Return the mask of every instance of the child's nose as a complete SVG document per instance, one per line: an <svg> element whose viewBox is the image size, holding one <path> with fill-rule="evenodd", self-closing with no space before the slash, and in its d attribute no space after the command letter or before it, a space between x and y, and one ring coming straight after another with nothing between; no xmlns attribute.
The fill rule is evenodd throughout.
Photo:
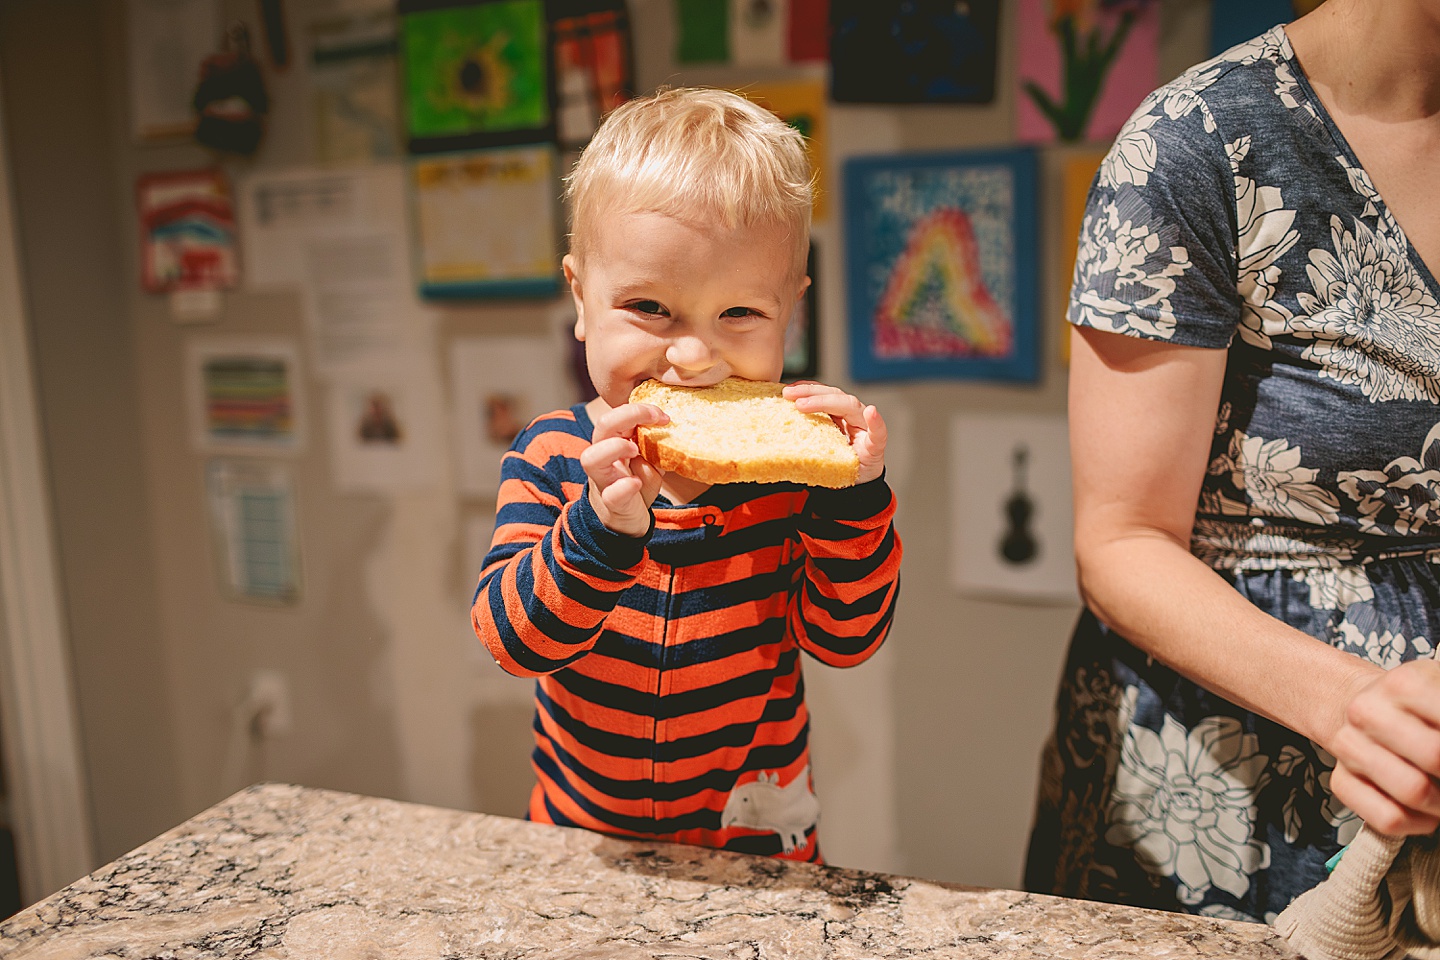
<svg viewBox="0 0 1440 960"><path fill-rule="evenodd" d="M702 372L715 364L716 358L715 353L704 339L698 336L690 335L676 338L666 350L666 359L673 367L690 372Z"/></svg>

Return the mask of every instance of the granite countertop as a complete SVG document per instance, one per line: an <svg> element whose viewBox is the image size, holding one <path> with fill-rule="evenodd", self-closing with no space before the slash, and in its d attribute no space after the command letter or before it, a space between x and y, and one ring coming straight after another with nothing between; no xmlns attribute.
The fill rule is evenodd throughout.
<svg viewBox="0 0 1440 960"><path fill-rule="evenodd" d="M336 960L403 960L407 958L560 958L564 960L853 958L1294 958L1269 926L1194 917L1007 891L960 887L883 874L787 862L686 846L617 840L579 830L288 785L250 787L0 924L0 958L330 958Z"/></svg>

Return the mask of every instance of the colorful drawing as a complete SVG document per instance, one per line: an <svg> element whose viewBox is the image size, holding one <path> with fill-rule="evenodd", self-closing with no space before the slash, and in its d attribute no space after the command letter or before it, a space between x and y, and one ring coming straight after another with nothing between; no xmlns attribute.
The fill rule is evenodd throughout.
<svg viewBox="0 0 1440 960"><path fill-rule="evenodd" d="M558 140L562 148L578 150L587 143L604 115L634 95L634 88L630 22L623 0L569 0L552 4L552 36L556 76Z"/></svg>
<svg viewBox="0 0 1440 960"><path fill-rule="evenodd" d="M298 354L292 342L263 339L220 337L192 341L187 345L189 390L195 448L205 451L251 452L294 452L300 450L302 421L298 391Z"/></svg>
<svg viewBox="0 0 1440 960"><path fill-rule="evenodd" d="M1157 0L1019 0L1020 94L1017 98L1017 138L1028 143L1096 141L1111 139L1147 94L1158 85L1159 12Z"/></svg>
<svg viewBox="0 0 1440 960"><path fill-rule="evenodd" d="M404 60L404 92L411 152L423 152L540 141L552 138L554 127L546 18L543 0L477 0L439 5L431 0L401 0L401 47Z"/></svg>
<svg viewBox="0 0 1440 960"><path fill-rule="evenodd" d="M988 103L994 99L998 40L999 0L907 0L903 3L872 0L830 0L831 98L838 102L867 103L912 103L935 102Z"/></svg>
<svg viewBox="0 0 1440 960"><path fill-rule="evenodd" d="M859 381L933 376L1034 380L1038 365L1035 338L1036 284L1036 161L1028 149L969 153L856 158L845 165L845 191L852 376Z"/></svg>
<svg viewBox="0 0 1440 960"><path fill-rule="evenodd" d="M183 291L222 290L234 287L238 280L235 219L229 186L224 174L219 169L145 174L137 180L137 203L141 235L142 284L147 291L159 293Z"/></svg>

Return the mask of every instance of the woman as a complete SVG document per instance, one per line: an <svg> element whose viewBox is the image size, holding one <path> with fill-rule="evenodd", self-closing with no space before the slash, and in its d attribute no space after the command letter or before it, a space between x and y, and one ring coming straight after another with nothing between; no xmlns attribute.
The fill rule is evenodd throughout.
<svg viewBox="0 0 1440 960"><path fill-rule="evenodd" d="M1430 833L1440 821L1440 669L1431 658L1440 627L1440 288L1428 266L1440 263L1440 0L1330 0L1312 13L1193 69L1148 97L1116 141L1091 190L1070 306L1073 337L1070 407L1079 579L1086 606L1062 677L1055 737L1047 747L1025 883L1036 890L1235 918L1268 920L1325 875L1325 864L1365 821L1387 834Z"/></svg>

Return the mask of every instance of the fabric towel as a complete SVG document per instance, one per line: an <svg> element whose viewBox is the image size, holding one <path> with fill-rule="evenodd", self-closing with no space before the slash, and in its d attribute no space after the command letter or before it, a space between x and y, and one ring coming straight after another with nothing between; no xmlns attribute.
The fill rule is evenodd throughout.
<svg viewBox="0 0 1440 960"><path fill-rule="evenodd" d="M1306 960L1440 960L1440 839L1435 835L1408 838L1385 836L1364 825L1326 880L1300 896L1275 918L1274 927Z"/></svg>

